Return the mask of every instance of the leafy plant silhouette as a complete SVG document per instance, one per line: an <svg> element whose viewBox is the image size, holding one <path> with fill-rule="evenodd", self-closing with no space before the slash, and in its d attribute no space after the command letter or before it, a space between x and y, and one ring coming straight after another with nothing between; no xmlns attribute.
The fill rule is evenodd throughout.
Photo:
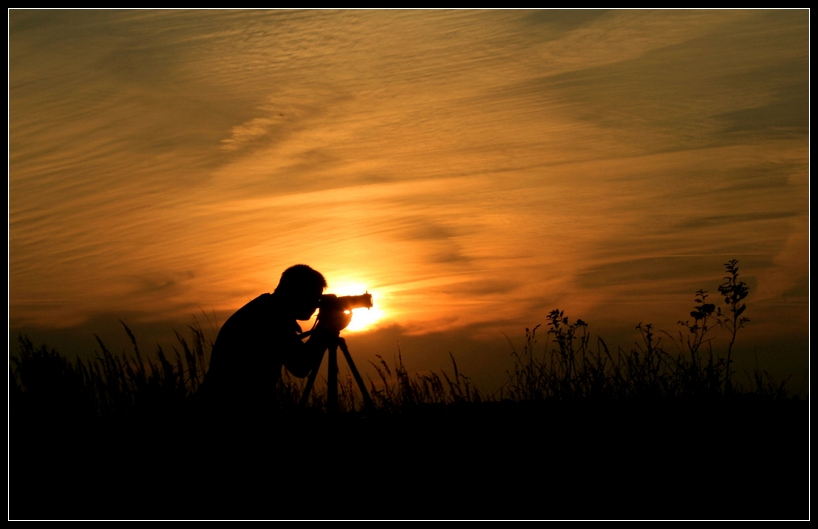
<svg viewBox="0 0 818 529"><path fill-rule="evenodd" d="M729 308L729 315L722 318L722 323L731 332L731 340L728 347L727 360L727 370L725 384L726 389L729 393L732 389L730 378L731 374L730 368L732 349L735 342L738 329L743 328L745 323L750 322L749 318L742 316L746 308L746 304L742 302L748 295L749 289L746 283L738 280L739 273L738 272L737 259L733 259L724 264L728 275L724 277L724 282L719 285L718 289L721 295L724 296L725 302Z"/></svg>

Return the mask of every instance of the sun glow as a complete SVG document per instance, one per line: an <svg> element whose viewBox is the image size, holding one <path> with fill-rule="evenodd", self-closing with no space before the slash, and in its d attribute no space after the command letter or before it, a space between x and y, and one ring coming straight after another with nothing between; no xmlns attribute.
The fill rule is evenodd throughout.
<svg viewBox="0 0 818 529"><path fill-rule="evenodd" d="M383 311L379 308L378 297L377 293L369 292L365 286L359 284L347 283L331 284L327 292L341 296L356 295L360 295L367 292L372 294L372 300L373 306L370 308L361 308L353 309L351 322L345 331L356 332L373 329L383 317Z"/></svg>

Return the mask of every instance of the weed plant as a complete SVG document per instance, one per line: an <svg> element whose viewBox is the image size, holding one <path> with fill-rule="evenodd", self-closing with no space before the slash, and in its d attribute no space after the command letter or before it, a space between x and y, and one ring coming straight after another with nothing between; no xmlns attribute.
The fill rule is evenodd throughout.
<svg viewBox="0 0 818 529"><path fill-rule="evenodd" d="M636 327L641 339L629 351L618 347L613 354L601 336L592 342L587 323L580 319L572 323L562 310L555 309L549 313L547 325L548 346L538 352L538 326L527 330L523 351L517 351L512 344L513 369L509 373L509 380L499 393L501 397L515 401L589 399L597 400L706 398L726 396L735 393L781 399L787 397L786 381L777 382L757 365L749 387L733 384L732 355L738 332L750 319L742 315L747 307L743 301L749 293L748 285L739 279L737 260L732 260L724 264L727 274L718 289L724 300L727 310L708 302L708 291L698 290L695 295L695 304L688 320L677 322L683 329L676 336L661 331L674 345L672 352L667 350L651 324L639 323ZM714 331L719 328L727 329L730 339L725 360L713 351Z"/></svg>

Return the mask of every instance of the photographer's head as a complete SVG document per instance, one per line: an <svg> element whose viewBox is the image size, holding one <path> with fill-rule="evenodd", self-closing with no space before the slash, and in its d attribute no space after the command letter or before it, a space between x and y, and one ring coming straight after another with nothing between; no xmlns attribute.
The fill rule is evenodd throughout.
<svg viewBox="0 0 818 529"><path fill-rule="evenodd" d="M322 293L327 284L323 275L305 264L298 264L287 269L283 272L278 285L275 290L275 295L281 299L284 305L291 313L296 320L308 320L318 307Z"/></svg>

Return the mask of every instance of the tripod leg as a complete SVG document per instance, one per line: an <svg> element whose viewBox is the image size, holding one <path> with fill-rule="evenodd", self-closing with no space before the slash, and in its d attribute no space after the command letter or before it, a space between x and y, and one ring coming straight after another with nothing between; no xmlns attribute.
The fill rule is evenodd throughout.
<svg viewBox="0 0 818 529"><path fill-rule="evenodd" d="M339 344L351 371L358 385L363 397L364 404L367 409L373 409L374 405L363 381L352 359L345 341L341 338L339 338Z"/></svg>
<svg viewBox="0 0 818 529"><path fill-rule="evenodd" d="M313 386L322 362L323 361L324 353L326 351L322 351L321 355L318 361L313 369L310 373L305 387L298 405L302 407L306 405L309 394Z"/></svg>
<svg viewBox="0 0 818 529"><path fill-rule="evenodd" d="M337 343L329 347L328 368L328 378L327 401L327 411L332 413L338 411L338 374L337 351Z"/></svg>

